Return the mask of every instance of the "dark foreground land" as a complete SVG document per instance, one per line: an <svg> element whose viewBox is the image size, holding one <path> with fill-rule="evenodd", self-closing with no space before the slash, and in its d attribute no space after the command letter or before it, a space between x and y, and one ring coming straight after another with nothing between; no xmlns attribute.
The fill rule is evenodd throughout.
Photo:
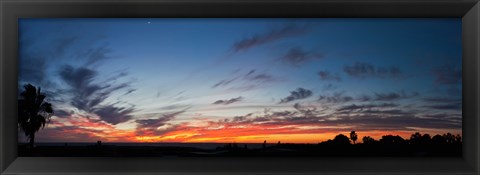
<svg viewBox="0 0 480 175"><path fill-rule="evenodd" d="M274 144L262 146L259 148L248 148L241 144L227 144L214 148L196 148L193 143L192 146L141 146L107 145L95 144L80 146L70 146L66 145L60 146L37 146L33 149L29 149L26 145L19 145L19 156L22 157L173 157L218 157L265 156L269 157L274 156L286 157L297 156L308 156L312 157L325 156L400 156L404 157L445 156L462 156L461 144L433 144L423 145L401 144L322 144Z"/></svg>

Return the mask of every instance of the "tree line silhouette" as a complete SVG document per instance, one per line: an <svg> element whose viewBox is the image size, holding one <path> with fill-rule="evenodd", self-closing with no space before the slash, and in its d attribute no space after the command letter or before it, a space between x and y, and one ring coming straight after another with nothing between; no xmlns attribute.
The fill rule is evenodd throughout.
<svg viewBox="0 0 480 175"><path fill-rule="evenodd" d="M275 156L275 154L281 155L297 156L317 156L321 155L326 156L461 156L462 138L459 134L455 135L450 133L442 134L438 134L432 137L428 134L423 134L416 132L411 135L409 139L405 139L398 135L384 135L378 141L370 136L364 136L361 143L357 143L358 136L355 131L350 131L350 137L343 134L338 134L332 139L315 144L303 144L281 143L279 140L277 144L267 144L266 140L261 144L262 148L252 149L248 150L246 144L244 148L237 146L237 143L227 144L222 147L217 147L217 150L228 150L227 155L262 155Z"/></svg>
<svg viewBox="0 0 480 175"><path fill-rule="evenodd" d="M442 135L438 134L432 137L428 134L423 134L416 132L411 135L410 139L405 139L398 135L384 135L381 139L377 140L369 136L365 136L362 138L363 144L371 145L372 144L398 145L406 144L413 145L429 145L434 144L438 145L443 144L462 144L462 138L459 134L455 135L448 133ZM330 139L324 142L318 143L321 144L347 145L351 144L350 139L354 144L357 139L357 135L354 130L350 132L350 138L342 134L335 136L333 140Z"/></svg>

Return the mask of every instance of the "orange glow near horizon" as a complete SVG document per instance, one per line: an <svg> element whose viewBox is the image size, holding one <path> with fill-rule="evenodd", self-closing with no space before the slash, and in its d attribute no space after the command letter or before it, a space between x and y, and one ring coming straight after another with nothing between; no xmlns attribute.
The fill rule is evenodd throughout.
<svg viewBox="0 0 480 175"><path fill-rule="evenodd" d="M53 131L52 136L65 138L69 141L74 142L95 142L98 140L105 142L141 142L145 143L160 142L172 142L195 143L263 143L264 140L268 143L276 143L280 141L282 143L318 143L332 139L337 135L342 134L348 137L350 132L337 132L333 131L329 132L310 130L303 131L299 130L279 129L275 131L256 128L242 128L207 130L200 128L179 128L179 129L159 135L137 135L134 130L120 130L116 129L109 131L95 132L95 130L75 129L62 131L62 133ZM383 135L398 135L405 139L409 139L411 135L418 131L386 131L375 130L373 131L356 131L358 138L356 143L362 143L363 136L369 136L378 141ZM448 132L439 131L433 132L419 132L423 134L429 134L433 136L437 134L444 134ZM84 140L78 140L74 136L81 134L85 135ZM449 132L453 134L461 134L461 130L454 132Z"/></svg>
<svg viewBox="0 0 480 175"><path fill-rule="evenodd" d="M268 143L311 143L315 144L329 140L340 134L350 137L350 128L356 128L352 126L333 127L335 126L320 126L304 124L300 125L282 125L242 124L242 127L232 124L221 124L209 121L203 121L208 124L193 125L187 122L176 125L172 125L163 132L158 132L158 130L119 129L113 125L93 119L76 116L71 118L68 122L56 121L51 122L45 129L40 131L39 135L40 139L45 136L44 132L48 132L49 137L56 138L62 138L64 142L95 142L98 140L105 142L140 142L144 143L161 142L205 143L263 143L265 140ZM356 132L358 136L356 143L362 143L363 136L369 136L377 140L381 139L385 135L398 135L405 139L409 139L411 135L417 132L424 134L430 134L432 137L437 134L445 134L449 132L455 135L462 133L460 129L447 131L439 129L431 129L413 128L408 130L362 130L358 129Z"/></svg>
<svg viewBox="0 0 480 175"><path fill-rule="evenodd" d="M292 131L292 133L284 133L280 134L265 132L258 132L258 130L248 130L244 129L234 129L230 131L229 129L200 131L196 133L189 130L180 130L167 133L162 136L135 136L135 142L173 142L196 143L230 143L234 142L239 143L263 143L263 141L267 141L269 143L276 143L280 141L282 143L319 143L331 139L340 134L350 137L350 132L336 132L314 133L311 131L305 131L306 133ZM362 138L365 136L369 136L377 140L381 139L385 135L398 135L405 139L409 139L411 135L417 131L364 131L362 132L356 132L358 136L356 143L362 143ZM423 134L429 134L433 136L437 134L444 134L448 132L419 132ZM461 132L450 132L453 134L461 134Z"/></svg>

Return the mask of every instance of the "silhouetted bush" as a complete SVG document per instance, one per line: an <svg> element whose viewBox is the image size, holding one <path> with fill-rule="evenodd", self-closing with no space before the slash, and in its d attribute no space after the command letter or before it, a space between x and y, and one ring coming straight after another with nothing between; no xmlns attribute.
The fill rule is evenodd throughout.
<svg viewBox="0 0 480 175"><path fill-rule="evenodd" d="M362 138L363 144L375 144L377 141L371 137L369 136L365 136Z"/></svg>
<svg viewBox="0 0 480 175"><path fill-rule="evenodd" d="M385 135L387 136L382 136L381 140L380 138L380 143L385 144L393 145L394 144L401 145L399 144L404 144L406 143L404 139L401 137L397 135L396 136L390 135Z"/></svg>
<svg viewBox="0 0 480 175"><path fill-rule="evenodd" d="M342 134L337 135L335 138L334 138L332 143L336 145L350 145L350 139L346 136Z"/></svg>

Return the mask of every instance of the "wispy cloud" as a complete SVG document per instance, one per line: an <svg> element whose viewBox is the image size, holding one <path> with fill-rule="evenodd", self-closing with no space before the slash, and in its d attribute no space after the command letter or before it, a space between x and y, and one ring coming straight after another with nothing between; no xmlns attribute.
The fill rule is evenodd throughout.
<svg viewBox="0 0 480 175"><path fill-rule="evenodd" d="M315 116L317 113L317 108L314 106L308 106L302 105L299 103L295 103L293 106L296 110L304 115L304 116L309 117ZM285 115L286 116L295 114L289 111L284 111Z"/></svg>
<svg viewBox="0 0 480 175"><path fill-rule="evenodd" d="M351 102L373 102L380 101L378 102L387 101L393 101L397 100L414 98L419 96L421 95L417 92L410 92L408 93L404 91L395 92L383 93L375 93L372 95L363 94L355 97L348 95L343 91L339 91L341 92L334 92L330 94L324 94L319 96L318 101L320 102L334 104L341 104Z"/></svg>
<svg viewBox="0 0 480 175"><path fill-rule="evenodd" d="M389 101L403 99L409 98L416 97L420 95L418 92L407 93L403 91L399 91L401 92L380 93L375 93L375 95L374 100L381 101Z"/></svg>
<svg viewBox="0 0 480 175"><path fill-rule="evenodd" d="M63 118L51 121L46 128L39 132L43 133L38 135L38 139L43 141L60 142L58 141L69 142L94 142L98 140L107 141L121 141L130 140L135 135L130 131L122 130L118 129L111 124L102 120L98 120L96 117L92 117L76 114L72 114L67 118Z"/></svg>
<svg viewBox="0 0 480 175"><path fill-rule="evenodd" d="M298 67L312 60L320 59L324 57L324 55L320 53L313 51L307 51L300 47L292 47L294 48L290 48L284 55L280 57L280 61L281 60L290 65L296 67Z"/></svg>
<svg viewBox="0 0 480 175"><path fill-rule="evenodd" d="M65 52L73 46L79 39L79 37L77 36L65 36L67 37L62 37L55 40L52 44L53 48L51 53L53 57L59 57L65 54Z"/></svg>
<svg viewBox="0 0 480 175"><path fill-rule="evenodd" d="M462 100L461 98L441 97L431 97L427 98L423 98L423 102L424 101L428 103L428 105L424 105L423 107L436 110L461 110L462 108Z"/></svg>
<svg viewBox="0 0 480 175"><path fill-rule="evenodd" d="M230 84L239 78L240 77L234 77L236 78L232 78L227 80L222 80L212 86L212 88L218 88L216 87L226 86Z"/></svg>
<svg viewBox="0 0 480 175"><path fill-rule="evenodd" d="M452 65L445 65L440 67L434 68L432 72L436 79L435 80L436 83L441 84L446 84L444 85L451 84L457 84L461 83L462 79L462 72L461 67L459 67Z"/></svg>
<svg viewBox="0 0 480 175"><path fill-rule="evenodd" d="M372 97L368 95L363 94L363 95L358 96L357 99L362 102L371 101L372 99Z"/></svg>
<svg viewBox="0 0 480 175"><path fill-rule="evenodd" d="M442 114L425 116L419 115L418 116L408 112L397 109L382 109L394 107L398 105L389 103L379 104L375 104L361 112L357 113L326 115L318 111L314 108L309 108L296 103L294 111L273 111L267 110L262 114L255 115L249 114L242 116L236 116L229 119L224 119L216 121L208 121L209 125L217 131L222 131L235 129L241 126L245 129L238 131L238 135L256 133L246 131L254 130L258 133L265 134L272 130L272 134L293 133L308 133L331 132L337 132L350 131L353 129L360 131L383 130L408 131L413 131L413 128L418 128L455 129L462 125L460 120L453 120L447 115Z"/></svg>
<svg viewBox="0 0 480 175"><path fill-rule="evenodd" d="M70 116L72 113L62 109L55 109L54 112L54 116L56 116L60 118L64 118Z"/></svg>
<svg viewBox="0 0 480 175"><path fill-rule="evenodd" d="M257 73L257 71L255 70L250 70L244 77L244 79L259 82L271 82L276 81L278 80L271 75L266 73Z"/></svg>
<svg viewBox="0 0 480 175"><path fill-rule="evenodd" d="M46 50L32 49L32 45L39 42L39 40L33 39L25 39L20 42L19 62L19 80L25 82L32 83L49 89L56 86L54 82L50 81L52 77L47 73L48 69L52 66L51 62L56 62L65 55L66 50L70 49L78 40L78 37L74 36L66 36L51 40L50 43L50 47Z"/></svg>
<svg viewBox="0 0 480 175"><path fill-rule="evenodd" d="M211 87L213 88L224 87L228 87L227 91L242 91L240 92L253 90L262 87L262 85L273 82L281 81L282 80L270 74L266 73L259 73L257 70L253 69L248 72L249 73L237 75L231 78L228 78L220 81ZM239 71L235 72L238 73Z"/></svg>
<svg viewBox="0 0 480 175"><path fill-rule="evenodd" d="M462 103L452 103L448 104L442 104L430 105L426 105L422 107L424 107L437 110L461 110L462 108Z"/></svg>
<svg viewBox="0 0 480 175"><path fill-rule="evenodd" d="M72 94L71 100L71 105L81 110L97 114L103 120L113 124L121 123L130 120L132 117L130 113L134 111L134 107L116 107L115 104L105 104L101 105L113 92L125 89L129 87L128 83L116 84L109 82L96 83L95 81L98 77L97 71L84 67L75 68L71 66L66 65L60 69L59 74L60 78L67 84L70 86Z"/></svg>
<svg viewBox="0 0 480 175"><path fill-rule="evenodd" d="M244 99L243 98L243 97L240 96L236 98L232 98L227 100L218 100L211 104L221 104L226 105L238 102Z"/></svg>
<svg viewBox="0 0 480 175"><path fill-rule="evenodd" d="M386 115L382 113L378 114L369 114L367 115L363 114L338 116L333 120L326 120L324 123L328 125L332 124L336 125L341 124L346 125L363 126L357 129L368 130L379 130L383 129L396 130L412 130L408 128L420 128L453 129L461 127L461 122L453 121L442 118L426 118L421 116L417 116L410 114L399 114L394 116L390 116L386 117Z"/></svg>
<svg viewBox="0 0 480 175"><path fill-rule="evenodd" d="M47 70L47 58L43 55L39 53L30 53L20 52L19 57L20 55L19 72L19 81L27 82L35 84L42 85L42 87L46 87L43 85L48 84L48 79L47 75L45 71Z"/></svg>
<svg viewBox="0 0 480 175"><path fill-rule="evenodd" d="M261 34L257 34L253 36L239 40L233 44L232 49L235 52L246 51L252 48L270 43L286 38L291 37L302 35L308 32L307 28L305 26L301 26L293 24L288 24L290 25L285 25L279 28L267 31L267 32Z"/></svg>
<svg viewBox="0 0 480 175"><path fill-rule="evenodd" d="M332 91L337 89L338 87L330 83L329 84L323 85L323 86L322 90L325 91Z"/></svg>
<svg viewBox="0 0 480 175"><path fill-rule="evenodd" d="M282 99L281 100L279 103L287 103L292 101L304 99L309 97L313 95L313 92L310 90L302 88L298 88L295 90L290 92L290 95Z"/></svg>
<svg viewBox="0 0 480 175"><path fill-rule="evenodd" d="M341 81L341 77L337 74L333 74L327 71L320 71L319 70L318 75L320 79L320 80L329 81Z"/></svg>
<svg viewBox="0 0 480 175"><path fill-rule="evenodd" d="M177 112L169 114L162 114L162 116L158 118L154 119L140 119L136 120L136 124L137 123L139 128L156 128L162 126L164 126L166 123L167 122L175 118L175 116L184 112L185 111L180 111L178 112Z"/></svg>
<svg viewBox="0 0 480 175"><path fill-rule="evenodd" d="M351 96L346 95L345 92L334 92L333 94L329 95L320 95L318 101L322 102L331 103L344 103L349 102L354 100L355 99Z"/></svg>
<svg viewBox="0 0 480 175"><path fill-rule="evenodd" d="M48 40L50 46L46 49L35 49L28 47L29 43L41 42L34 39L32 42L22 43L22 49L26 49L21 52L21 71L20 82L25 82L32 83L37 86L47 89L48 97L51 102L60 103L91 113L98 115L105 121L116 124L129 120L132 116L130 114L134 109L134 107L119 107L114 104L106 104L105 100L115 92L129 88L125 95L133 92L135 89L130 87L129 83L116 83L118 79L122 78L128 75L126 72L117 72L109 78L101 80L104 76L100 77L96 69L101 61L111 57L112 51L108 44L97 45L100 41L98 37L91 38L79 35L74 36L70 36L55 35L61 37ZM73 62L80 66L74 67L68 64L61 66L63 62ZM58 117L67 116L67 111L59 111ZM46 74L51 71L56 71L58 74ZM51 81L57 79L58 77L61 81Z"/></svg>
<svg viewBox="0 0 480 175"><path fill-rule="evenodd" d="M392 103L384 103L380 104L364 104L360 105L352 104L351 105L343 106L337 109L337 111L349 111L349 112L353 111L357 111L370 110L373 108L389 108L396 107L399 105Z"/></svg>
<svg viewBox="0 0 480 175"><path fill-rule="evenodd" d="M244 85L228 88L227 91L234 92L240 92L251 91L259 88L259 86L254 84L249 84L251 85Z"/></svg>
<svg viewBox="0 0 480 175"><path fill-rule="evenodd" d="M462 99L460 98L441 97L427 97L423 98L423 101L430 103L446 103L457 102L461 102Z"/></svg>
<svg viewBox="0 0 480 175"><path fill-rule="evenodd" d="M399 67L394 66L386 67L376 67L373 65L369 63L361 62L357 62L352 65L348 65L344 66L344 72L348 75L355 78L391 78L393 79L406 78L406 77Z"/></svg>
<svg viewBox="0 0 480 175"><path fill-rule="evenodd" d="M136 133L138 135L161 135L170 131L172 131L176 129L176 125L169 124L168 122L172 120L178 115L183 113L187 110L186 109L184 110L166 114L160 114L159 113L160 117L152 119L139 119L135 120L137 124ZM164 128L159 128L162 127Z"/></svg>
<svg viewBox="0 0 480 175"><path fill-rule="evenodd" d="M190 108L191 106L192 105L177 104L170 104L172 105L163 106L157 109L164 110L173 110L183 108Z"/></svg>
<svg viewBox="0 0 480 175"><path fill-rule="evenodd" d="M134 107L116 107L113 105L103 105L93 110L93 112L99 116L102 120L115 125L116 124L125 122L130 120L134 117L130 114L134 111Z"/></svg>
<svg viewBox="0 0 480 175"><path fill-rule="evenodd" d="M78 55L80 59L81 58L84 58L85 60L85 64L86 66L91 65L109 58L113 58L109 55L113 52L112 51L108 45L105 44L99 47L95 47L87 49L86 51Z"/></svg>

